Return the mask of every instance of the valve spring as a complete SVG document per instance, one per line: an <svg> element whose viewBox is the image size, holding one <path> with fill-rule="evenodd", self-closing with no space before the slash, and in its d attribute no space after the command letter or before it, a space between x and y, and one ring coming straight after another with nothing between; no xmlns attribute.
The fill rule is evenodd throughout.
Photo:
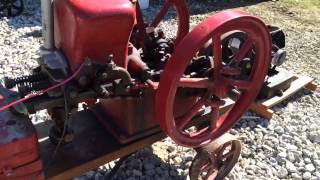
<svg viewBox="0 0 320 180"><path fill-rule="evenodd" d="M36 82L32 82L26 83L22 85L18 86L18 90L21 96L25 96L31 93L39 91L45 89L50 86L50 82L48 81L40 81Z"/></svg>
<svg viewBox="0 0 320 180"><path fill-rule="evenodd" d="M5 87L10 89L17 85L19 86L28 85L26 84L35 82L39 81L42 81L47 79L47 76L45 74L41 73L36 73L36 74L25 76L20 77L16 78L11 78L5 77L4 79L4 83Z"/></svg>

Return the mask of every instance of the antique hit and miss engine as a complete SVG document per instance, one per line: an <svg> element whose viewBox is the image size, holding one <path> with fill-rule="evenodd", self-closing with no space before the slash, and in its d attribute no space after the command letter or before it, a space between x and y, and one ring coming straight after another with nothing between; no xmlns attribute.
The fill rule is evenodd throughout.
<svg viewBox="0 0 320 180"><path fill-rule="evenodd" d="M44 39L39 66L33 70L31 75L17 78L5 78L4 85L0 90L1 97L0 120L0 178L11 177L32 177L41 171L42 166L39 157L37 136L28 115L46 108L55 124L48 134L53 145L71 143L74 137L73 128L67 124L71 112L76 113L79 103L84 103L89 110L93 112L101 124L120 142L125 144L150 135L159 130L159 125L166 134L179 144L188 147L199 147L218 138L232 127L256 98L271 65L271 59L280 64L286 53L280 49L284 47L282 32L272 27L268 27L258 18L237 10L224 11L208 18L189 32L189 15L185 0L166 0L160 12L150 24L144 22L138 3L134 0L94 0L90 1L80 0L42 0L43 35ZM157 27L171 6L176 8L178 19L178 28L175 40L166 38L165 33ZM219 112L226 99L232 96L236 103L227 112ZM202 122L197 121L205 111L209 118Z"/></svg>

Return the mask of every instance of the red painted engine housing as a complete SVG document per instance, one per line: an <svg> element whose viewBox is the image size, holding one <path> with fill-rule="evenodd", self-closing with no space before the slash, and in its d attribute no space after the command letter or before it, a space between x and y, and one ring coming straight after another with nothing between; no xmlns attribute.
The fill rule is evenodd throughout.
<svg viewBox="0 0 320 180"><path fill-rule="evenodd" d="M63 51L69 61L70 68L74 71L87 57L95 61L102 63L106 62L108 55L113 54L115 63L119 66L127 68L127 51L128 43L135 20L136 12L135 4L128 0L90 0L90 2L86 0L54 0L54 32L55 46Z"/></svg>
<svg viewBox="0 0 320 180"><path fill-rule="evenodd" d="M42 160L40 158L39 151L38 138L34 127L30 119L25 115L17 113L13 113L11 110L7 109L0 112L0 179L3 180L22 180L27 179L42 180L44 179L43 168ZM0 94L0 107L7 103L2 94ZM3 88L2 90L0 86L0 93L1 93L5 94Z"/></svg>
<svg viewBox="0 0 320 180"><path fill-rule="evenodd" d="M94 106L91 110L96 116L99 122L122 144L126 144L133 141L152 134L159 131L159 125L157 121L155 116L157 111L161 111L161 109L155 109L155 97L156 91L151 89L145 89L140 97L117 97L103 100ZM175 116L179 117L180 116L186 113L186 111L190 109L196 101L197 97L189 96L185 95L182 90L179 94L175 100L174 107Z"/></svg>

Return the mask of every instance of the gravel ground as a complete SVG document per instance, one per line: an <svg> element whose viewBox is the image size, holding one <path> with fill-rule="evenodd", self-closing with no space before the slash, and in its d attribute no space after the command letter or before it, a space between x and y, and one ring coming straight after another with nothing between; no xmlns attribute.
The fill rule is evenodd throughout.
<svg viewBox="0 0 320 180"><path fill-rule="evenodd" d="M320 95L320 91L311 92L307 90L303 90L281 104L273 108L276 113L271 121L269 121L249 112L241 120L230 132L238 136L242 141L244 147L239 162L227 178L230 179L320 179ZM192 3L190 7L192 12L191 25L194 26L211 14L222 9L240 7L252 13L260 16L267 22L282 27L287 35L287 42L288 60L283 67L298 74L305 74L314 77L319 85L320 75L319 67L320 63L320 23L319 8L314 11L306 10L288 5L281 1L271 1L260 3L256 1L237 1L233 0L223 3L212 0L207 3ZM41 30L39 2L30 0L26 0L27 9L22 16L8 19L0 18L0 80L5 75L14 76L28 74L30 69L37 65L36 60L39 56L38 49L42 40L40 30ZM188 179L188 169L195 154L194 150L178 146L168 138L134 154L121 166L114 179ZM113 162L89 172L82 176L73 179L77 180L94 179L96 180L106 179L107 175L114 163ZM172 11L161 26L165 32L170 32L168 36L175 36L175 24L174 13ZM160 8L157 1L145 12L150 19L153 13ZM32 117L33 121L42 121L47 118L45 111Z"/></svg>

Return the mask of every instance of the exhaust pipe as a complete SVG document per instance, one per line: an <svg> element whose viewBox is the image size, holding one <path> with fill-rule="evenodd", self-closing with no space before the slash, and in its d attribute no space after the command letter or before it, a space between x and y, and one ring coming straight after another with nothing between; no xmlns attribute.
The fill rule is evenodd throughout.
<svg viewBox="0 0 320 180"><path fill-rule="evenodd" d="M41 6L42 24L42 35L44 39L44 41L43 48L46 50L51 50L54 48L53 41L53 12L52 5L53 1L51 0L41 0Z"/></svg>

